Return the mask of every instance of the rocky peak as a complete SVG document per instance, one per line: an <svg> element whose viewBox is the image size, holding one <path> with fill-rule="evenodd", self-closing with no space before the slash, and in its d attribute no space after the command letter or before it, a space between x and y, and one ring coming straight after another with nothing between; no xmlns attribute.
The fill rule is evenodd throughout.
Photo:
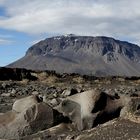
<svg viewBox="0 0 140 140"><path fill-rule="evenodd" d="M83 36L77 36L73 34L67 34L69 35L58 36L45 39L34 45L30 48L29 49L26 54L29 55L43 55L51 53L58 53L61 51L67 50L69 48L75 53L81 50L82 48L85 52L89 51L93 52L93 55L95 52L101 54L99 55L104 56L107 55L111 60L111 56L118 55L118 54L123 55L130 59L137 60L137 56L138 57L140 52L140 48L136 45L130 43L117 40L116 40L112 38L101 36L97 37Z"/></svg>
<svg viewBox="0 0 140 140"><path fill-rule="evenodd" d="M100 36L95 37L89 36L81 36L70 34L66 35L58 36L47 38L37 43L28 49L26 54L25 57L13 65L9 65L13 67L26 68L27 68L35 70L54 70L58 72L70 73L95 74L100 73L103 75L136 75L140 75L140 47L134 44L123 41L120 41L110 37Z"/></svg>

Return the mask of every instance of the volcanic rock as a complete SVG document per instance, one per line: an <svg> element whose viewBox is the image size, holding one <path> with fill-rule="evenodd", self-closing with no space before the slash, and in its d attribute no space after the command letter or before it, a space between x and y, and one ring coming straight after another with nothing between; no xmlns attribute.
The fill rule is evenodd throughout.
<svg viewBox="0 0 140 140"><path fill-rule="evenodd" d="M8 66L8 67L17 68L23 68L35 70L51 70L55 71L59 73L76 73L92 75L103 76L113 75L130 76L140 76L140 62L139 64L140 56L140 47L134 44L133 44L123 41L116 40L112 38L102 36L98 37L84 36L69 35L65 36L59 36L48 38L39 42L28 49L25 56L17 61L9 65Z"/></svg>

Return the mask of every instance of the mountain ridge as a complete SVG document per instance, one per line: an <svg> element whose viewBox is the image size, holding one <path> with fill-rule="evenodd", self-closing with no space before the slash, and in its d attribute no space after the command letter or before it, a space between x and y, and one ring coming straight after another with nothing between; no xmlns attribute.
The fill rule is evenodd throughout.
<svg viewBox="0 0 140 140"><path fill-rule="evenodd" d="M25 56L17 61L7 66L10 67L25 68L29 69L38 70L54 70L59 73L75 73L92 75L103 76L113 75L114 76L140 76L140 46L124 41L117 40L113 38L109 37L101 36L94 37L90 36L77 36L72 34L66 35L58 36L47 38L35 44L28 49Z"/></svg>

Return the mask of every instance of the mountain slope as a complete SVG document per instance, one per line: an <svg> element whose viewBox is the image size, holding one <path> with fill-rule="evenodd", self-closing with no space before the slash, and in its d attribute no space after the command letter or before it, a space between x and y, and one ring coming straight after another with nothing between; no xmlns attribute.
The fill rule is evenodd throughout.
<svg viewBox="0 0 140 140"><path fill-rule="evenodd" d="M24 57L13 63L7 66L10 67L14 67L31 69L36 70L55 70L56 72L65 73L71 73L90 74L94 74L100 76L112 75L135 76L140 76L140 47L136 45L127 42L116 40L112 38L106 37L99 37L81 36L77 36L70 34L71 35L63 36L59 36L45 39L36 44L29 48Z"/></svg>

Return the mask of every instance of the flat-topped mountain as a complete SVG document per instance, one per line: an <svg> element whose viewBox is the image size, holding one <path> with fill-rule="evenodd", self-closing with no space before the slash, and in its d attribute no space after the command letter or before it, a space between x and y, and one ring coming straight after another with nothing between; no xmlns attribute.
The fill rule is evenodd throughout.
<svg viewBox="0 0 140 140"><path fill-rule="evenodd" d="M123 41L116 40L112 38L108 37L101 36L97 37L87 36L78 36L71 34L67 35L59 36L48 38L39 42L28 49L25 56L17 61L7 66L10 67L23 68L35 70L54 70L59 73L76 73L92 75L103 76L113 75L130 76L140 76L140 47L134 44Z"/></svg>

